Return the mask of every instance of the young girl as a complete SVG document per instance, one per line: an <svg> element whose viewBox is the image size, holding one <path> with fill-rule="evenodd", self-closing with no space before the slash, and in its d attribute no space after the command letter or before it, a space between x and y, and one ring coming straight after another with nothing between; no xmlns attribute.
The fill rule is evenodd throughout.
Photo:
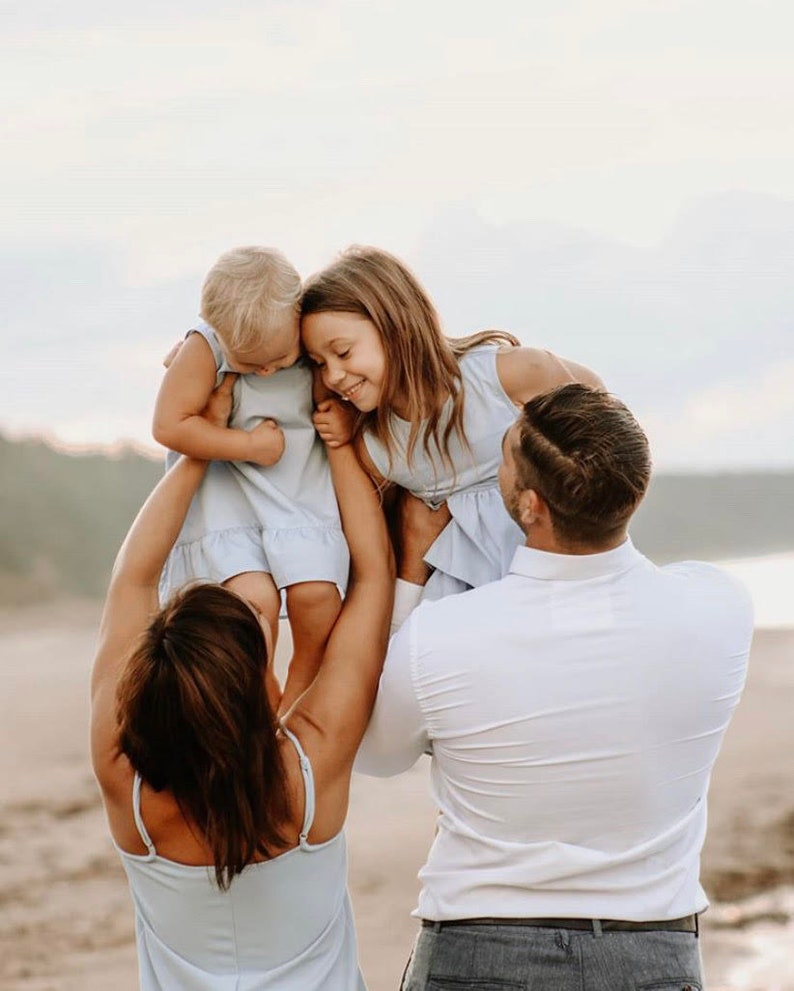
<svg viewBox="0 0 794 991"><path fill-rule="evenodd" d="M155 439L172 451L212 461L164 571L160 589L163 599L189 581L200 579L221 583L248 600L269 624L275 641L282 589L286 589L287 610L295 646L282 701L285 711L312 681L341 605L340 592L347 580L348 555L325 453L312 422L312 370L299 360L298 307L301 285L298 273L279 252L266 248L238 248L222 256L208 273L202 289L201 319L189 333L167 369L156 404L153 431ZM238 373L229 428L214 426L200 415L214 389L228 372Z"/></svg>
<svg viewBox="0 0 794 991"><path fill-rule="evenodd" d="M535 395L574 380L603 388L599 379L587 369L542 350L521 347L512 335L490 330L458 340L444 338L434 306L414 275L396 258L376 248L352 248L306 283L301 303L301 331L305 350L321 371L324 384L358 410L353 426L361 459L378 483L400 485L434 508L446 502L451 519L424 558L432 570L423 597L438 598L503 577L523 536L505 509L497 483L502 437L517 417L517 408ZM328 409L314 418L321 436L330 445L346 440L344 420Z"/></svg>

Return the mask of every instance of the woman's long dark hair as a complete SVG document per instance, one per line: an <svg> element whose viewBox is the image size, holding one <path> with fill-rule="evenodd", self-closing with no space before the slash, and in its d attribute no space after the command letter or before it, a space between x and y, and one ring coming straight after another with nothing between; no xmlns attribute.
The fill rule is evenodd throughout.
<svg viewBox="0 0 794 991"><path fill-rule="evenodd" d="M218 585L195 585L177 593L155 618L129 660L117 692L119 748L139 774L155 791L169 790L187 820L200 830L212 852L217 883L223 890L258 855L264 857L284 844L283 828L290 816L289 794L277 734L277 722L265 693L264 674L268 660L265 641L258 619L244 601Z"/></svg>

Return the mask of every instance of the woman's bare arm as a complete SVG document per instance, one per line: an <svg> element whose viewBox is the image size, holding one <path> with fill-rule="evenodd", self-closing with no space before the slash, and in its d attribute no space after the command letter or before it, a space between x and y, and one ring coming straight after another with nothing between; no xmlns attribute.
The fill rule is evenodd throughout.
<svg viewBox="0 0 794 991"><path fill-rule="evenodd" d="M330 637L319 673L311 686L289 714L288 722L306 745L312 737L312 761L328 772L349 773L355 753L370 716L385 655L393 598L395 571L393 554L377 488L359 463L352 444L327 451L345 533L351 556L351 575L342 610Z"/></svg>
<svg viewBox="0 0 794 991"><path fill-rule="evenodd" d="M135 519L116 557L101 619L98 647L91 675L91 746L94 769L103 788L107 790L122 782L118 775L117 728L115 704L117 686L131 650L159 608L158 585L163 566L179 534L192 498L206 473L207 462L183 457L161 480L149 496ZM231 408L231 393L236 376L230 374L209 399L203 414L214 424L225 424Z"/></svg>
<svg viewBox="0 0 794 991"><path fill-rule="evenodd" d="M574 382L582 383L598 389L605 389L604 382L593 372L584 366L562 358L550 352L532 348L521 347L501 350L497 356L497 370L501 384L507 394L516 405L521 405L538 395L562 385Z"/></svg>
<svg viewBox="0 0 794 991"><path fill-rule="evenodd" d="M128 656L158 609L158 581L165 561L179 533L192 498L198 488L206 470L206 462L183 458L163 477L138 514L116 558L100 626L98 648L91 677L91 745L94 770L103 788L112 786L113 771L117 761L117 727L115 707L116 689Z"/></svg>
<svg viewBox="0 0 794 991"><path fill-rule="evenodd" d="M167 369L156 401L153 425L153 438L166 447L194 458L212 460L247 461L267 466L278 462L284 448L283 432L269 419L250 431L214 425L201 415L215 387L216 373L215 361L209 346L200 334L191 334L177 351Z"/></svg>

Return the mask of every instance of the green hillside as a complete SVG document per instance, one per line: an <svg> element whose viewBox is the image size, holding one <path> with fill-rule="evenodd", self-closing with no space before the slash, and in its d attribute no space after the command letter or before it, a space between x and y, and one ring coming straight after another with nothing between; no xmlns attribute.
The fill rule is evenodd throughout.
<svg viewBox="0 0 794 991"><path fill-rule="evenodd" d="M40 442L11 440L0 438L0 607L68 595L98 597L104 593L115 553L136 511L161 474L161 463L128 450L116 457L105 454L65 454ZM632 539L646 553L659 562L680 558L715 558L794 550L794 472L714 475L658 475L632 526Z"/></svg>
<svg viewBox="0 0 794 991"><path fill-rule="evenodd" d="M132 518L162 472L162 464L127 450L116 458L105 454L63 454L38 441L12 442L0 436L0 604L10 605L67 594L97 597L103 595L115 554Z"/></svg>

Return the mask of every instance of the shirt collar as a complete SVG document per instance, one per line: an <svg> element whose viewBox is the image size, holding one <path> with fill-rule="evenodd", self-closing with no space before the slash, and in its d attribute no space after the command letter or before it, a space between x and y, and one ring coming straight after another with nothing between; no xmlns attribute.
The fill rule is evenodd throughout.
<svg viewBox="0 0 794 991"><path fill-rule="evenodd" d="M643 557L633 544L628 536L625 541L614 549L600 553L584 555L560 554L543 551L524 546L517 547L510 569L510 573L536 579L555 580L582 580L599 577L624 571L636 565Z"/></svg>

